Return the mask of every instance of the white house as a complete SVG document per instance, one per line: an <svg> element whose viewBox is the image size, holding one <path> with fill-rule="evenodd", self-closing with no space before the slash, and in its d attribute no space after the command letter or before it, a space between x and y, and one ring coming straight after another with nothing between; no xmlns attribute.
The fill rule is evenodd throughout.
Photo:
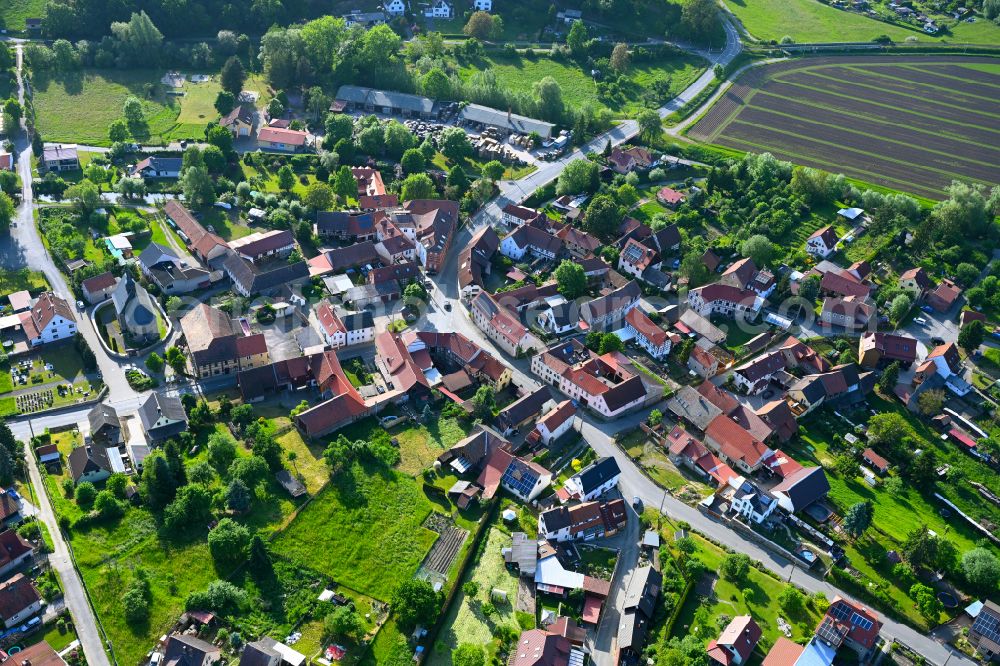
<svg viewBox="0 0 1000 666"><path fill-rule="evenodd" d="M778 501L766 494L748 481L742 476L735 476L729 478L728 487L722 492L730 501L730 510L757 524L763 523L774 511L778 505Z"/></svg>
<svg viewBox="0 0 1000 666"><path fill-rule="evenodd" d="M779 349L753 359L735 368L733 375L735 385L746 394L755 394L764 390L768 385L770 380L777 373L786 369L785 356Z"/></svg>
<svg viewBox="0 0 1000 666"><path fill-rule="evenodd" d="M492 11L492 0L474 0L473 7L478 11Z"/></svg>
<svg viewBox="0 0 1000 666"><path fill-rule="evenodd" d="M556 440L571 429L575 423L577 408L570 400L564 400L553 409L545 414L537 423L535 429L541 441L547 445ZM534 433L529 433L530 438Z"/></svg>
<svg viewBox="0 0 1000 666"><path fill-rule="evenodd" d="M835 231L832 226L827 226L815 231L806 241L806 252L818 258L825 258L835 250L839 239Z"/></svg>
<svg viewBox="0 0 1000 666"><path fill-rule="evenodd" d="M454 12L452 5L445 0L435 0L425 11L425 18L437 18L448 19L452 17Z"/></svg>
<svg viewBox="0 0 1000 666"><path fill-rule="evenodd" d="M666 331L654 323L639 307L634 307L625 316L625 331L634 336L634 340L654 358L660 359L668 355L671 348L671 341Z"/></svg>
<svg viewBox="0 0 1000 666"><path fill-rule="evenodd" d="M587 502L570 506L557 506L541 513L538 519L538 532L548 540L561 542L577 540L589 541L598 538L609 537L617 533L627 522L627 511L625 501L621 499L616 499L609 502Z"/></svg>
<svg viewBox="0 0 1000 666"><path fill-rule="evenodd" d="M384 12L391 16L402 16L406 11L406 5L404 0L390 0L384 4Z"/></svg>
<svg viewBox="0 0 1000 666"><path fill-rule="evenodd" d="M537 322L542 329L557 335L561 335L576 330L578 321L576 305L568 302L561 294L544 298L546 307L540 311L536 318Z"/></svg>
<svg viewBox="0 0 1000 666"><path fill-rule="evenodd" d="M316 309L316 316L322 338L326 344L334 348L339 348L374 341L375 331L373 316L371 312L366 310L358 313L353 313L341 318L329 303L324 301Z"/></svg>
<svg viewBox="0 0 1000 666"><path fill-rule="evenodd" d="M32 347L72 337L77 333L77 326L73 312L68 303L50 292L42 294L28 312L23 312L19 316L25 334Z"/></svg>
<svg viewBox="0 0 1000 666"><path fill-rule="evenodd" d="M573 499L586 502L597 498L617 486L621 472L616 460L612 457L601 457L575 475L567 479L563 487L557 494L562 501Z"/></svg>
<svg viewBox="0 0 1000 666"><path fill-rule="evenodd" d="M504 256L516 261L521 259L528 253L537 258L555 259L562 248L562 240L542 230L532 226L525 225L518 228L509 234L501 241L499 249Z"/></svg>
<svg viewBox="0 0 1000 666"><path fill-rule="evenodd" d="M719 282L692 289L688 293L688 303L691 309L706 318L712 314L719 314L732 318L738 313L753 313L758 311L763 304L764 299L754 292Z"/></svg>
<svg viewBox="0 0 1000 666"><path fill-rule="evenodd" d="M503 208L501 218L504 223L509 226L522 226L538 218L541 213L537 210L513 204L508 204Z"/></svg>
<svg viewBox="0 0 1000 666"><path fill-rule="evenodd" d="M619 256L618 267L619 271L637 278L640 278L646 269L659 263L656 251L644 245L633 238L630 238L621 252Z"/></svg>

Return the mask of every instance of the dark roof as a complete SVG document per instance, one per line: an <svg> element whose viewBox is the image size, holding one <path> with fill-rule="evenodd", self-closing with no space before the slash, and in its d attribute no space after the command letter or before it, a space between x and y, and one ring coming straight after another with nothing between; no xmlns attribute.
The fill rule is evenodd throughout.
<svg viewBox="0 0 1000 666"><path fill-rule="evenodd" d="M0 618L8 621L16 615L36 602L40 601L41 597L31 580L19 573L0 585Z"/></svg>
<svg viewBox="0 0 1000 666"><path fill-rule="evenodd" d="M372 312L365 310L365 311L354 313L341 317L342 322L347 331L355 331L374 327L373 315Z"/></svg>
<svg viewBox="0 0 1000 666"><path fill-rule="evenodd" d="M187 415L179 398L164 396L152 391L146 400L139 407L139 415L148 436L153 440L166 439L185 431L187 427Z"/></svg>
<svg viewBox="0 0 1000 666"><path fill-rule="evenodd" d="M236 253L229 256L223 264L226 271L234 281L239 283L247 288L250 294L264 293L281 287L290 283L303 280L309 277L308 264L304 260L292 263L280 259L259 265L245 260Z"/></svg>
<svg viewBox="0 0 1000 666"><path fill-rule="evenodd" d="M782 493L788 496L793 506L793 510L798 511L823 498L830 491L830 485L821 466L805 467L791 474L780 483L771 489L771 494Z"/></svg>
<svg viewBox="0 0 1000 666"><path fill-rule="evenodd" d="M551 399L551 394L547 386L542 386L531 393L527 394L502 410L498 416L498 422L508 427L513 427L531 417L540 413L545 403Z"/></svg>
<svg viewBox="0 0 1000 666"><path fill-rule="evenodd" d="M639 375L635 375L619 384L611 388L603 394L605 402L611 412L614 412L621 408L646 395L646 388L644 383Z"/></svg>
<svg viewBox="0 0 1000 666"><path fill-rule="evenodd" d="M27 553L33 551L34 547L14 530L10 529L0 533L0 567L3 567Z"/></svg>
<svg viewBox="0 0 1000 666"><path fill-rule="evenodd" d="M267 666L275 659L279 664L282 656L271 647L270 641L265 640L261 640L251 643L247 643L240 658L239 666Z"/></svg>
<svg viewBox="0 0 1000 666"><path fill-rule="evenodd" d="M317 233L322 234L327 233L351 236L370 235L375 233L376 216L372 213L359 213L344 211L322 211L317 213L316 222Z"/></svg>
<svg viewBox="0 0 1000 666"><path fill-rule="evenodd" d="M365 264L375 262L379 260L374 241L365 241L360 243L356 243L346 247L329 250L326 255L333 271L337 272Z"/></svg>
<svg viewBox="0 0 1000 666"><path fill-rule="evenodd" d="M103 470L110 472L111 468L107 456L106 448L102 446L80 446L73 449L68 458L68 462L71 474L75 482L79 482L80 478L85 474L98 472Z"/></svg>
<svg viewBox="0 0 1000 666"><path fill-rule="evenodd" d="M616 476L620 475L621 471L615 458L606 456L599 458L582 470L576 475L579 480L584 494L588 493L590 489L597 488Z"/></svg>
<svg viewBox="0 0 1000 666"><path fill-rule="evenodd" d="M164 661L166 666L202 666L210 655L214 655L213 660L217 659L220 654L220 649L205 641L193 636L178 634L174 634L169 637L166 645Z"/></svg>
<svg viewBox="0 0 1000 666"><path fill-rule="evenodd" d="M111 428L120 429L120 422L116 410L111 406L105 403L99 403L88 414L88 419L90 426L91 436L95 435L105 428Z"/></svg>

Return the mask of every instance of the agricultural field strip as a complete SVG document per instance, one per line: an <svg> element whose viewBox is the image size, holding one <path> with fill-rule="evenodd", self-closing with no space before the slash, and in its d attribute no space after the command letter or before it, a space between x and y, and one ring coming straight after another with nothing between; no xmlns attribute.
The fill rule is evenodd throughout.
<svg viewBox="0 0 1000 666"><path fill-rule="evenodd" d="M857 97L840 91L830 90L816 90L815 85L805 82L796 82L784 80L772 86L772 92L784 97L799 100L802 95L795 95L795 90L789 90L783 86L809 91L810 95L818 100L833 96L833 104L839 104L846 100L852 100L855 106L862 107L866 105L889 109L895 112L906 113L922 118L939 122L947 122L955 125L966 126L1000 136L1000 130L989 126L972 124L967 117L963 118L960 113L957 118L948 118L934 115L933 111L921 110L916 100L911 100L913 104L910 109L904 107L873 100L858 100ZM781 95L783 89L787 94ZM936 111L943 111L939 107Z"/></svg>
<svg viewBox="0 0 1000 666"><path fill-rule="evenodd" d="M894 109L897 113L896 118L905 123L909 130L944 137L948 137L961 142L970 142L977 147L990 146L1000 141L1000 130L966 124L957 121L944 119L931 119L926 115L904 109ZM802 84L781 83L772 85L769 89L757 91L764 97L781 99L781 106L796 105L810 107L811 112L817 110L838 113L830 110L839 108L845 97L832 93L816 91L810 96L795 95L794 87ZM884 106L868 100L863 102L855 100L851 110L852 118L860 117L878 124L886 124ZM892 123L893 128L898 128L898 123Z"/></svg>
<svg viewBox="0 0 1000 666"><path fill-rule="evenodd" d="M967 102L975 104L984 101L990 106L996 106L996 91L972 91L967 88L976 84L961 83L963 89L960 93L952 88L914 79L910 80L903 79L880 72L877 68L866 69L855 67L845 68L833 68L826 70L826 75L835 74L842 71L850 74L850 79L853 83L859 80L869 81L873 87L880 87L885 86L892 91L914 96L931 98L936 102L943 96L952 101L959 102L959 106L963 107L967 106ZM936 92L938 97L932 96Z"/></svg>
<svg viewBox="0 0 1000 666"><path fill-rule="evenodd" d="M852 81L848 83L842 79L817 72L812 71L792 74L780 78L784 82L798 82L804 85L815 87L819 87L815 79L820 79L829 83L825 84L848 95L852 92L843 88L863 88L875 91L884 96L901 98L900 102L905 101L921 105L920 98L910 94L889 90L883 86ZM986 119L995 119L995 112L970 108L966 106L933 100L922 104L922 106L933 106L939 113L949 110L960 112L963 116L972 113L982 116ZM859 92L854 90L855 95Z"/></svg>
<svg viewBox="0 0 1000 666"><path fill-rule="evenodd" d="M913 89L914 94L923 94L917 89L924 88L941 91L951 98L956 95L986 100L991 103L996 103L996 91L991 88L1000 88L998 85L958 79L954 77L945 77L913 67L902 68L897 65L882 67L873 66L865 67L854 65L826 68L827 72L844 70L866 77L874 77L890 81L897 85L902 85L908 89L901 92L909 93ZM888 74L885 70L898 73L899 75ZM961 90L956 90L956 86L961 86ZM906 72L898 72L903 68ZM939 81L943 77L944 81Z"/></svg>
<svg viewBox="0 0 1000 666"><path fill-rule="evenodd" d="M966 65L930 65L926 66L926 70L961 80L970 80L976 83L987 83L1000 86L1000 84L991 83L997 80L997 76L1000 71L995 72L976 69L975 63ZM905 65L909 68L917 68L912 65Z"/></svg>
<svg viewBox="0 0 1000 666"><path fill-rule="evenodd" d="M969 149L980 153L987 152L997 152L1000 160L1000 147L993 147L994 137L960 135L951 131L936 131L928 128L918 127L910 122L908 129L911 134L907 145L913 145L928 150L943 150L945 154L953 155L954 143L966 144ZM772 106L763 103L767 100L759 100L762 105L751 104L746 108L757 108L781 114L791 113L795 117L819 124L824 124L839 128L844 126L838 123L837 112L831 111L828 105L814 104L807 100L796 100L772 94L766 91L759 91L758 95L762 97L774 97L782 100L782 104ZM881 114L870 114L859 110L853 113L853 122L856 128L864 128L867 133L875 133L887 129L897 129L896 125L886 125ZM882 139L882 134L875 134L878 138ZM986 162L992 166L995 162ZM928 146L938 146L933 149Z"/></svg>
<svg viewBox="0 0 1000 666"><path fill-rule="evenodd" d="M912 72L922 74L924 78L928 78L941 80L941 84L950 84L952 88L956 83L981 87L985 87L995 89L992 93L994 95L1000 91L1000 78L993 76L987 75L988 80L977 80L964 77L953 74L947 74L929 67L923 69L913 66L905 66L905 69ZM916 78L915 83L927 84L918 78ZM965 71L973 71L966 68L961 68ZM945 88L949 88L949 85L944 85Z"/></svg>
<svg viewBox="0 0 1000 666"><path fill-rule="evenodd" d="M966 178L979 180L988 185L995 184L989 174L982 176L971 175L980 171L960 174L943 168L925 166L915 159L923 152L918 150L914 159L890 157L833 141L817 138L808 134L777 129L738 118L728 126L722 138L728 135L737 138L749 138L755 135L770 135L780 137L793 137L809 144L818 144L824 147L824 153L831 149L845 153L864 156L888 164L896 164L914 170L939 174L947 178L944 185L953 178ZM749 136L741 135L738 131L732 132L734 126L749 128ZM809 128L803 128L807 133Z"/></svg>
<svg viewBox="0 0 1000 666"><path fill-rule="evenodd" d="M807 116L774 108L749 104L745 108L752 112L784 117L796 122L833 128L851 134L896 144L909 148L946 157L950 159L958 159L973 164L994 168L1000 161L1000 147L982 146L970 141L965 142L984 152L996 152L996 160L980 160L964 155L960 155L951 150L941 148L937 149L930 147L937 137L926 131L928 144L918 145L910 141L893 138L876 133L879 127L869 127L870 131L863 131L857 128L858 119L854 119L855 127L838 126L835 122L828 122L818 119L816 115ZM743 117L744 122L753 122ZM815 109L821 113L823 109ZM794 107L794 102L788 105ZM836 119L827 119L833 121Z"/></svg>
<svg viewBox="0 0 1000 666"><path fill-rule="evenodd" d="M720 141L719 145L741 151L759 153L770 152L780 159L786 159L807 166L823 169L832 173L842 172L849 170L848 178L865 178L871 182L883 185L891 189L909 192L933 199L940 198L940 190L931 185L923 184L889 175L883 171L876 172L823 159L814 155L806 155L798 151L727 136L724 142ZM907 175L914 175L911 168ZM892 184L900 186L895 188Z"/></svg>

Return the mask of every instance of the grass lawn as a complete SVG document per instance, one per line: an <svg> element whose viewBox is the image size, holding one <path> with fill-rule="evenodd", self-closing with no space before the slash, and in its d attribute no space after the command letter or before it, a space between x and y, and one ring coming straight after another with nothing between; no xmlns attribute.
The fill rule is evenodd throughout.
<svg viewBox="0 0 1000 666"><path fill-rule="evenodd" d="M689 479L672 463L663 449L649 442L644 432L638 431L620 442L626 452L633 460L637 460L645 472L660 486L675 492L686 486L694 488L699 494L704 494L707 488L703 483Z"/></svg>
<svg viewBox="0 0 1000 666"><path fill-rule="evenodd" d="M682 637L692 632L706 641L717 636L723 627L722 616L731 618L737 615L749 614L758 622L763 632L761 646L765 651L782 635L777 624L777 617L783 617L792 627L792 640L800 641L811 636L822 615L808 604L801 617L790 618L778 605L778 597L788 584L751 567L746 581L738 584L720 577L716 579L711 593L703 596L693 591L688 597L674 627L674 635ZM705 564L710 572L717 572L726 554L719 547L697 535L692 535L697 548L694 555ZM743 597L742 590L752 590L752 600L749 604Z"/></svg>
<svg viewBox="0 0 1000 666"><path fill-rule="evenodd" d="M19 644L26 646L32 645L40 642L44 640L57 652L64 649L77 638L74 630L70 629L59 630L56 623L52 622L51 624L43 626L39 631L20 641Z"/></svg>
<svg viewBox="0 0 1000 666"><path fill-rule="evenodd" d="M493 628L499 625L506 625L520 631L513 605L517 596L518 579L507 571L500 548L511 546L512 539L509 534L497 527L491 527L484 541L484 547L479 561L471 564L463 583L470 580L478 585L479 591L473 599L469 597L460 589L444 622L444 626L438 636L438 643L443 645L445 649L433 648L428 663L432 666L449 666L453 663L451 657L452 652L460 643L471 643L485 646L492 656L498 646L493 637ZM488 620L482 613L482 606L490 597L490 592L493 588L506 591L509 603L494 603L498 613Z"/></svg>
<svg viewBox="0 0 1000 666"><path fill-rule="evenodd" d="M974 24L963 23L955 27L952 35L935 37L922 32L919 28L910 29L866 17L854 12L840 10L815 0L791 0L779 3L775 0L726 0L725 4L740 20L753 37L763 40L778 40L787 35L797 42L853 42L870 41L878 35L887 35L895 41L902 42L908 37L915 36L921 41L940 41L1000 44L1000 28L990 22L981 19Z"/></svg>
<svg viewBox="0 0 1000 666"><path fill-rule="evenodd" d="M219 89L216 81L197 84L187 82L184 87L186 95L182 97L164 95L159 82L162 70L107 70L89 69L55 77L36 75L34 95L38 127L47 140L77 142L92 145L110 145L106 128L121 115L121 110L126 98L132 94L142 100L148 129L135 138L142 141L163 142L179 139L202 138L205 124L218 118L212 104ZM146 95L146 84L153 84L157 89L151 98Z"/></svg>
<svg viewBox="0 0 1000 666"><path fill-rule="evenodd" d="M275 550L332 578L340 584L385 601L399 582L413 576L438 535L421 526L432 510L432 504L422 492L418 481L394 471L382 469L370 464L356 463L341 473L303 509L274 542Z"/></svg>
<svg viewBox="0 0 1000 666"><path fill-rule="evenodd" d="M7 305L5 296L16 291L27 290L36 293L50 289L47 279L41 271L35 271L28 268L24 268L15 270L7 269L0 270L0 293L3 297L0 301Z"/></svg>
<svg viewBox="0 0 1000 666"><path fill-rule="evenodd" d="M251 234L253 230L249 227L239 222L238 212L225 210L214 206L199 210L199 219L206 228L212 227L215 233L227 241L238 239Z"/></svg>
<svg viewBox="0 0 1000 666"><path fill-rule="evenodd" d="M21 31L25 30L25 18L43 18L46 0L0 0L0 26L6 30Z"/></svg>
<svg viewBox="0 0 1000 666"><path fill-rule="evenodd" d="M643 109L642 96L650 87L653 81L665 76L670 80L670 94L675 95L685 88L701 74L705 67L704 61L696 56L675 56L653 63L637 63L628 70L628 81L623 87L624 98L620 100L598 98L597 85L589 73L572 63L559 62L543 56L531 59L501 55L493 55L474 61L464 61L459 75L466 80L478 71L492 68L500 80L511 92L532 95L534 83L550 75L561 85L564 103L569 108L579 108L588 103L611 111L617 116L633 116Z"/></svg>
<svg viewBox="0 0 1000 666"><path fill-rule="evenodd" d="M248 181L252 178L259 177L259 181L252 183L256 189L265 192L278 193L282 191L278 185L277 169L272 170L268 169L260 169L243 164L241 164L245 176ZM308 174L296 174L296 181L291 191L301 196L305 195L308 186L317 181L314 174L310 173ZM300 175L304 175L307 182L304 184L299 180Z"/></svg>
<svg viewBox="0 0 1000 666"><path fill-rule="evenodd" d="M415 428L413 424L406 424L400 429L390 430L390 434L398 440L401 456L401 461L397 468L402 472L413 475L431 466L442 453L466 436L466 432L454 418L439 418L427 424L421 424Z"/></svg>
<svg viewBox="0 0 1000 666"><path fill-rule="evenodd" d="M288 465L304 477L304 482L309 493L317 493L329 479L329 471L322 457L323 448L315 445L310 446L303 439L298 430L291 428L285 434L278 436L277 441L286 452L295 452L296 456L294 463L290 460Z"/></svg>

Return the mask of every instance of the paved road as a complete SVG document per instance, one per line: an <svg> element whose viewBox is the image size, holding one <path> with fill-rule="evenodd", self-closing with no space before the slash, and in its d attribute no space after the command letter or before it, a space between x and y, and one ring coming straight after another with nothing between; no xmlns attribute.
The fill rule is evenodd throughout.
<svg viewBox="0 0 1000 666"><path fill-rule="evenodd" d="M54 550L48 559L60 577L64 591L65 602L71 613L87 662L92 666L111 666L81 579L73 564L43 486L33 453L26 442L26 455L31 482L36 491L39 516L53 538ZM11 230L11 242L4 249L14 254L4 256L4 267L24 266L43 271L55 291L72 302L74 298L51 258L45 250L34 224L30 143L23 134L18 140L19 155L18 166L23 185L21 205L17 214L17 227ZM124 381L124 374L102 354L97 352L99 362L103 357L104 363L100 366L106 378L115 383ZM22 45L16 47L19 102L24 103L23 62ZM97 335L87 322L81 322L80 329L94 350L100 350ZM26 441L22 431L18 436ZM12 261L16 255L19 261Z"/></svg>

